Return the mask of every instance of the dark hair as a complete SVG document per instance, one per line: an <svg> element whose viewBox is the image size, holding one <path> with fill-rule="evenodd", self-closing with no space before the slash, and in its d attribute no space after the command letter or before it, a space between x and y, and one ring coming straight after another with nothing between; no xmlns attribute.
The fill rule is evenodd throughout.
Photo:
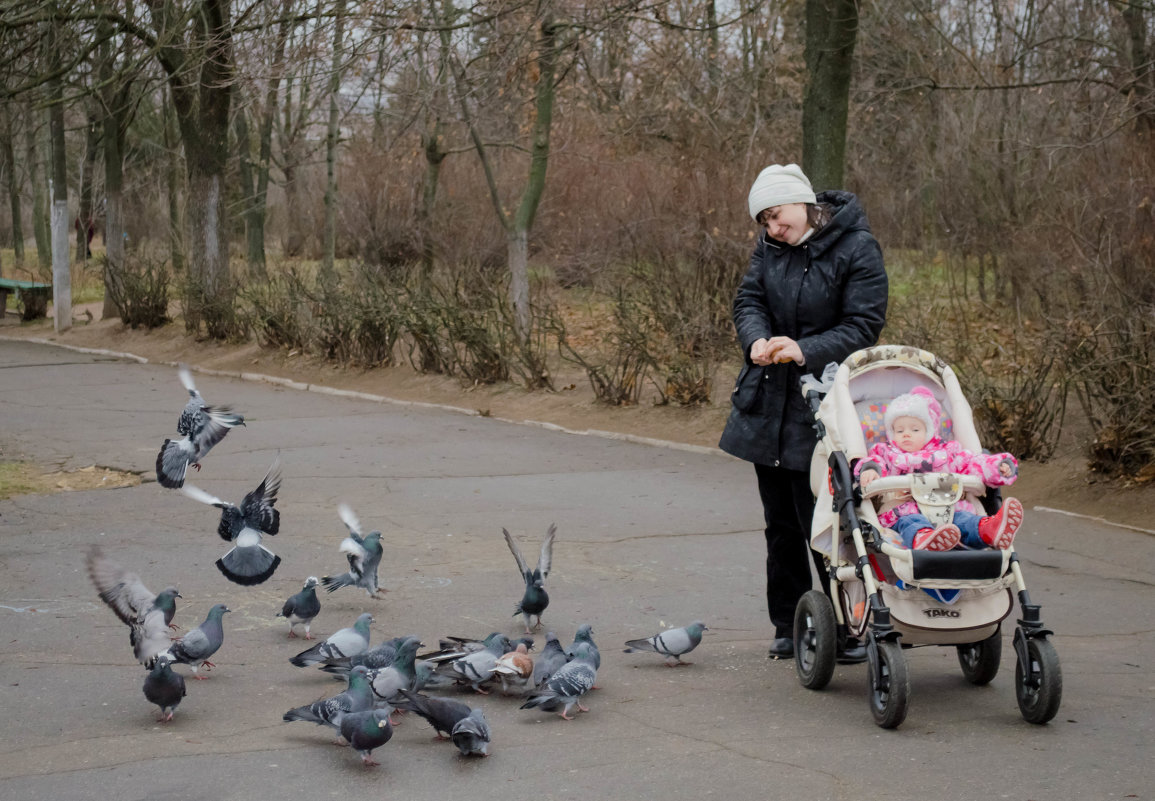
<svg viewBox="0 0 1155 801"><path fill-rule="evenodd" d="M833 216L833 211L831 206L827 203L807 203L806 206L807 219L809 226L816 230L819 230L829 223ZM758 213L756 220L757 224L761 226L765 225L764 213L769 209L765 209Z"/></svg>

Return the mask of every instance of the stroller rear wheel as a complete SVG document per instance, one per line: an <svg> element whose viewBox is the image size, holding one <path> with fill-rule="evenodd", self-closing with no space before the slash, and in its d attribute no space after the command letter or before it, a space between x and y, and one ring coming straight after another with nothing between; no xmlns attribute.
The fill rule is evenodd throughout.
<svg viewBox="0 0 1155 801"><path fill-rule="evenodd" d="M910 695L909 675L906 662L900 646L897 642L877 642L875 648L868 648L870 663L869 677L870 681L870 707L875 723L882 728L896 728L905 720Z"/></svg>
<svg viewBox="0 0 1155 801"><path fill-rule="evenodd" d="M1030 723L1041 724L1049 722L1057 713L1060 705L1062 692L1062 678L1058 655L1051 642L1042 637L1026 640L1028 658L1027 665L1017 661L1015 677L1017 701L1023 718Z"/></svg>
<svg viewBox="0 0 1155 801"><path fill-rule="evenodd" d="M830 681L835 670L836 658L837 623L833 606L828 597L821 591L811 590L803 595L796 608L794 626L796 672L802 685L807 688L817 690L824 688Z"/></svg>
<svg viewBox="0 0 1155 801"><path fill-rule="evenodd" d="M982 686L990 683L996 676L1000 668L1002 645L1000 626L991 637L978 642L957 646L958 658L964 677L972 684Z"/></svg>

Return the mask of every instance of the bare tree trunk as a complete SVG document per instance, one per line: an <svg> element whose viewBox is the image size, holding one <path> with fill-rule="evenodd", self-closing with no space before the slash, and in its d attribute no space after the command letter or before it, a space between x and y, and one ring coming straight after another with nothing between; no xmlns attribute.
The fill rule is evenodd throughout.
<svg viewBox="0 0 1155 801"><path fill-rule="evenodd" d="M0 162L3 166L11 215L14 258L17 265L22 266L24 258L24 248L21 212L20 182L17 174L10 105L3 108L3 125L0 129Z"/></svg>
<svg viewBox="0 0 1155 801"><path fill-rule="evenodd" d="M1152 62L1152 55L1148 49L1147 37L1148 25L1143 15L1150 12L1149 8L1145 10L1139 3L1131 2L1122 3L1116 0L1114 4L1122 6L1122 17L1127 29L1129 38L1129 52L1132 75L1132 81L1130 87L1130 96L1137 115L1136 124L1139 129L1145 131L1155 130L1155 66Z"/></svg>
<svg viewBox="0 0 1155 801"><path fill-rule="evenodd" d="M327 181L324 199L325 212L323 233L322 274L332 275L334 268L336 231L336 214L337 192L336 168L339 127L339 112L338 103L341 78L341 67L346 5L344 0L336 0L335 14L335 27L331 71L329 85L329 113L326 146Z"/></svg>
<svg viewBox="0 0 1155 801"><path fill-rule="evenodd" d="M42 149L38 140L40 128L36 123L36 115L30 99L26 108L26 150L30 184L32 188L32 219L34 240L36 244L38 265L43 269L51 266L51 244L48 201L45 191L48 182L43 171Z"/></svg>
<svg viewBox="0 0 1155 801"><path fill-rule="evenodd" d="M166 177L169 226L170 258L174 274L183 271L185 267L183 237L184 226L180 210L180 197L185 193L178 149L179 134L176 128L177 120L170 101L170 94L166 89L163 102L164 132L164 145L167 156Z"/></svg>
<svg viewBox="0 0 1155 801"><path fill-rule="evenodd" d="M817 191L843 187L850 81L858 24L858 0L806 0L806 33L805 56L808 78L803 105L803 169Z"/></svg>
<svg viewBox="0 0 1155 801"><path fill-rule="evenodd" d="M241 187L242 202L241 215L244 222L246 242L246 261L250 274L256 277L264 277L265 271L263 212L258 208L256 195L255 174L256 167L251 156L252 147L246 111L239 108L234 115L234 126L237 150L239 155L238 164L238 176Z"/></svg>
<svg viewBox="0 0 1155 801"><path fill-rule="evenodd" d="M103 147L105 202L104 238L105 248L105 291L101 319L108 319L122 315L115 302L116 292L108 289L120 280L126 266L125 259L123 205L123 146L128 117L130 113L128 100L130 80L122 78L119 85L115 79L110 24L102 23L104 40L100 46L99 56L100 62L99 72L102 86L100 93L103 106Z"/></svg>
<svg viewBox="0 0 1155 801"><path fill-rule="evenodd" d="M96 164L98 142L97 127L98 121L94 115L89 114L86 127L85 148L81 170L76 232L76 260L84 264L91 256L89 241L89 232L95 230L92 186Z"/></svg>
<svg viewBox="0 0 1155 801"><path fill-rule="evenodd" d="M58 334L71 328L71 270L68 237L67 167L66 163L64 115L61 81L56 77L49 84L50 99L52 103L49 111L52 164L52 202L51 225L54 319L54 329ZM54 54L51 58L54 67L59 63ZM56 54L56 48L50 43L50 52ZM55 40L55 28L50 37Z"/></svg>

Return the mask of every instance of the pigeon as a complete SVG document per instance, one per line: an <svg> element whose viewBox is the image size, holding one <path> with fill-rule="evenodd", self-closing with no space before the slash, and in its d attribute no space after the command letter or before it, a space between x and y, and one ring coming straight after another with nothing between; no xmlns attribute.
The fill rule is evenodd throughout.
<svg viewBox="0 0 1155 801"><path fill-rule="evenodd" d="M491 678L498 658L509 650L510 642L506 635L496 632L487 637L485 648L465 655L452 661L441 663L437 671L450 676L462 683L467 683L478 693L489 694L479 686Z"/></svg>
<svg viewBox="0 0 1155 801"><path fill-rule="evenodd" d="M451 688L455 683L452 678L436 672L436 664L428 660L418 659L415 663L415 681L414 690L419 692L425 690L442 690Z"/></svg>
<svg viewBox="0 0 1155 801"><path fill-rule="evenodd" d="M546 644L540 656L535 661L532 677L533 687L540 687L554 672L568 661L568 657L562 647L555 633L548 632Z"/></svg>
<svg viewBox="0 0 1155 801"><path fill-rule="evenodd" d="M276 459L256 490L246 494L239 507L219 499L192 485L181 486L180 491L188 497L222 510L217 532L224 541L233 543L233 547L215 563L227 580L249 587L262 583L273 575L281 559L261 543L264 536L275 536L279 529L279 512L274 507L281 481L279 459Z"/></svg>
<svg viewBox="0 0 1155 801"><path fill-rule="evenodd" d="M372 670L377 670L392 665L396 657L398 648L406 637L395 637L384 642L377 646L350 657L331 657L324 660L320 665L320 670L338 677L347 677L351 669L358 665L363 665Z"/></svg>
<svg viewBox="0 0 1155 801"><path fill-rule="evenodd" d="M592 661L592 653L587 649L558 669L520 709L527 709L539 707L552 711L560 706L562 710L558 713L563 719L572 720L569 712L575 705L582 712L590 711L581 704L581 697L595 686L597 670Z"/></svg>
<svg viewBox="0 0 1155 801"><path fill-rule="evenodd" d="M573 643L566 651L567 656L572 660L580 654L586 654L595 669L600 669L601 661L600 652L592 638L592 627L588 624L584 624L578 627Z"/></svg>
<svg viewBox="0 0 1155 801"><path fill-rule="evenodd" d="M332 727L340 733L342 718L348 712L360 712L372 710L374 698L369 681L369 670L360 665L351 671L346 690L333 697L317 700L310 704L289 710L282 716L284 721L304 721Z"/></svg>
<svg viewBox="0 0 1155 801"><path fill-rule="evenodd" d="M369 767L381 764L372 759L371 752L389 741L393 734L393 725L387 712L380 710L366 710L357 712L347 712L341 718L339 729L340 733L354 750L360 754L364 766Z"/></svg>
<svg viewBox="0 0 1155 801"><path fill-rule="evenodd" d="M382 556L381 535L380 531L374 531L366 536L362 536L360 522L348 506L342 504L337 508L341 517L351 535L341 542L340 551L346 554L350 568L348 572L335 576L323 576L322 583L330 594L343 586L355 586L363 588L371 598L377 598L379 592L387 592L379 588L377 570Z"/></svg>
<svg viewBox="0 0 1155 801"><path fill-rule="evenodd" d="M492 632L483 640L453 636L439 639L439 651L418 655L418 659L423 659L437 663L452 661L468 654L477 652L485 649L491 638L495 637L499 632ZM508 652L515 648L517 644L524 643L528 650L532 650L534 645L533 637L522 637L517 640L510 641L504 652Z"/></svg>
<svg viewBox="0 0 1155 801"><path fill-rule="evenodd" d="M395 709L414 712L426 720L435 730L435 739L448 740L455 725L473 711L467 704L451 699L426 696L408 689L401 689L393 705Z"/></svg>
<svg viewBox="0 0 1155 801"><path fill-rule="evenodd" d="M130 630L130 640L135 656L142 664L151 665L156 655L166 650L170 646L169 628L174 628L172 621L175 611L175 598L182 597L175 587L169 587L156 596L146 588L137 575L127 571L117 563L105 557L100 549L94 546L88 553L86 559L88 573L102 600Z"/></svg>
<svg viewBox="0 0 1155 801"><path fill-rule="evenodd" d="M309 640L314 639L310 632L311 621L319 614L320 606L315 589L320 580L314 576L310 576L306 580L301 591L295 594L286 600L281 610L276 616L288 618L290 625L288 637L292 638L297 636L294 631L295 626L303 625L305 629L304 639Z"/></svg>
<svg viewBox="0 0 1155 801"><path fill-rule="evenodd" d="M181 364L178 372L181 380L190 395L190 399L183 410L178 422L177 432L184 437L179 440L166 439L157 457L156 470L158 483L167 488L180 488L184 483L187 469L190 464L199 471L201 461L216 444L220 442L231 428L244 425L244 416L233 413L228 407L209 407L196 389L188 366Z"/></svg>
<svg viewBox="0 0 1155 801"><path fill-rule="evenodd" d="M626 642L625 654L646 651L654 652L667 656L666 663L670 667L693 664L684 661L679 657L693 650L700 644L703 632L709 629L700 621L695 621L686 627L672 628L646 639L631 640Z"/></svg>
<svg viewBox="0 0 1155 801"><path fill-rule="evenodd" d="M147 700L160 708L160 715L156 722L172 721L175 710L187 693L184 677L170 669L172 662L164 655L156 660L143 685L143 691Z"/></svg>
<svg viewBox="0 0 1155 801"><path fill-rule="evenodd" d="M534 669L534 661L528 654L527 646L521 642L514 650L499 657L494 668L493 673L500 679L503 694L524 694L533 686L531 682Z"/></svg>
<svg viewBox="0 0 1155 801"><path fill-rule="evenodd" d="M536 569L530 570L517 545L510 534L506 529L502 529L506 542L516 561L520 573L525 584L525 590L521 601L516 605L514 616L523 615L526 634L531 634L530 622L532 617L538 618L534 628L541 628L541 615L548 606L549 597L544 587L544 581L550 572L552 557L552 549L556 531L556 525L551 524L544 539Z"/></svg>
<svg viewBox="0 0 1155 801"><path fill-rule="evenodd" d="M208 679L198 673L198 666L209 668L216 666L208 660L222 646L224 637L222 621L223 614L232 611L224 604L216 604L210 609L204 622L198 627L191 630L179 639L173 642L168 650L156 658L167 657L176 663L188 664L193 668L193 679Z"/></svg>
<svg viewBox="0 0 1155 801"><path fill-rule="evenodd" d="M478 755L487 757L491 735L490 728L482 709L473 709L469 715L459 721L454 725L450 736L452 741L458 748L462 756Z"/></svg>
<svg viewBox="0 0 1155 801"><path fill-rule="evenodd" d="M351 627L340 629L325 640L289 659L294 666L302 667L323 662L328 659L355 656L368 649L370 634L369 628L374 619L370 613L362 613Z"/></svg>
<svg viewBox="0 0 1155 801"><path fill-rule="evenodd" d="M397 649L396 657L392 664L370 673L371 686L376 699L375 706L380 709L385 709L390 715L394 708L393 701L397 699L400 689L414 689L416 683L415 664L415 655L418 648L422 645L418 637L410 636L405 639Z"/></svg>

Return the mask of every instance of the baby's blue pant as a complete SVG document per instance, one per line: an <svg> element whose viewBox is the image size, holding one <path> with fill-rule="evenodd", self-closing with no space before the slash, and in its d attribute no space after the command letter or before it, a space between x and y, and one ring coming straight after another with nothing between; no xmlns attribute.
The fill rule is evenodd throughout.
<svg viewBox="0 0 1155 801"><path fill-rule="evenodd" d="M969 511L959 510L954 513L952 522L959 528L962 535L961 543L969 548L980 549L990 547L979 537L978 524L982 517ZM935 528L928 518L920 514L910 514L898 517L893 528L900 537L907 548L911 548L916 534L920 530L926 528Z"/></svg>

